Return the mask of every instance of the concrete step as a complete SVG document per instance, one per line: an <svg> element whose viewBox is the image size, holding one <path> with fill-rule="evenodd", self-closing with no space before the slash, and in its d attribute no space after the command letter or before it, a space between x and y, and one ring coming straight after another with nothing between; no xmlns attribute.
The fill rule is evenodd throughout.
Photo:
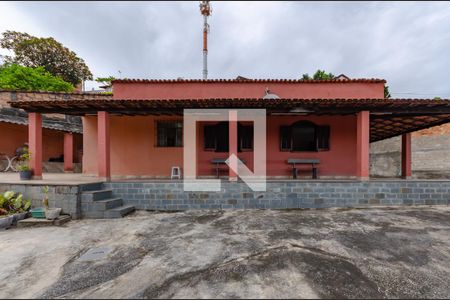
<svg viewBox="0 0 450 300"><path fill-rule="evenodd" d="M102 190L103 187L103 183L101 182L97 182L93 183L89 183L80 185L80 191L82 192L89 191Z"/></svg>
<svg viewBox="0 0 450 300"><path fill-rule="evenodd" d="M100 190L84 191L82 194L82 201L85 202L103 200L112 198L112 190L110 189L102 189L104 190Z"/></svg>
<svg viewBox="0 0 450 300"><path fill-rule="evenodd" d="M109 198L111 199L107 199L94 201L88 205L92 206L92 209L96 211L104 211L122 206L123 202L121 198Z"/></svg>
<svg viewBox="0 0 450 300"><path fill-rule="evenodd" d="M129 213L133 212L135 209L135 207L131 205L124 205L126 206L122 206L115 208L106 210L104 213L104 218L120 218L124 216Z"/></svg>

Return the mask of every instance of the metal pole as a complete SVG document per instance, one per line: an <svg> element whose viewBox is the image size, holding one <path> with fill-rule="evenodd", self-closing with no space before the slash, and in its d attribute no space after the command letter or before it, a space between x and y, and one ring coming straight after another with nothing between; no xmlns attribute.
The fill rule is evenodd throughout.
<svg viewBox="0 0 450 300"><path fill-rule="evenodd" d="M203 40L203 79L206 80L208 75L207 64L207 56L208 52L207 47L207 40L208 28L207 17L208 16L204 15L204 21Z"/></svg>

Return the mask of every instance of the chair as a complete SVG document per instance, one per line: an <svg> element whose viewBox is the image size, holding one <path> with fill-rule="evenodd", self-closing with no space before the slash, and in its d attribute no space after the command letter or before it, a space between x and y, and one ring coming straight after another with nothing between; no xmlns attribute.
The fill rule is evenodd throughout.
<svg viewBox="0 0 450 300"><path fill-rule="evenodd" d="M180 167L176 166L172 166L171 171L171 179L181 179L181 172Z"/></svg>

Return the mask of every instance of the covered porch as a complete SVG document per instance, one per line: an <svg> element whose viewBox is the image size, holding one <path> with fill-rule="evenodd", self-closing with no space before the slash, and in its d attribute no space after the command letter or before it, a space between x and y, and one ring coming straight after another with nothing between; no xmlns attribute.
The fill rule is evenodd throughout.
<svg viewBox="0 0 450 300"><path fill-rule="evenodd" d="M402 136L402 177L406 179L411 178L411 132L450 122L450 100L396 99L237 99L109 100L87 99L67 101L58 100L48 101L23 101L11 102L11 106L25 109L29 114L29 143L31 155L31 166L36 180L42 178L42 113L60 113L84 116L84 136L96 137L89 143L84 142L85 175L95 175L97 180L106 181L126 179L162 179L170 177L170 166L183 166L182 147L158 147L150 141L142 144L130 134L136 131L153 136L153 143L158 143L158 135L155 120L183 120L183 109L198 109L221 108L228 109L232 115L233 109L265 109L267 113L267 179L289 179L291 174L289 166L285 161L290 158L318 159L325 167L324 171L319 170L319 179L362 180L369 180L369 143L400 135ZM296 151L292 147L287 151L283 151L281 127L299 121L308 121L320 125L331 124L331 138L329 148L324 151L317 149L309 151ZM230 118L227 133L228 149L219 156L226 158L232 154L249 157L247 161L251 161L253 151L243 152L239 141L239 122ZM211 164L207 172L202 171L201 158L209 160L220 155L215 152L206 151L205 132L200 126L197 130L199 151L197 158L199 162L197 176L202 177L212 170ZM136 159L147 145L156 161L145 167L149 170L128 175L126 171L129 165L146 163ZM138 147L139 151L118 151L123 143ZM236 174L230 170L227 177L232 180L236 179ZM164 172L151 172L160 168L164 168ZM132 118L133 122L124 122Z"/></svg>

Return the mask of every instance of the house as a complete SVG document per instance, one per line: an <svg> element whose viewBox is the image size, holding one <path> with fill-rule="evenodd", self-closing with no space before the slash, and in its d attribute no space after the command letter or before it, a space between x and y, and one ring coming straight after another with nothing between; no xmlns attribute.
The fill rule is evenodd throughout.
<svg viewBox="0 0 450 300"><path fill-rule="evenodd" d="M43 144L42 153L43 167L44 171L54 173L66 171L68 172L77 171L81 171L82 139L82 129L81 118L74 116L68 116L60 114L43 115L42 126L42 132ZM26 112L16 108L12 108L8 103L9 101L24 100L55 99L63 95L67 98L70 94L62 93L0 90L0 135L3 141L0 145L0 171L6 170L9 159L13 162L17 161L17 157L13 159L16 155L16 150L28 142L28 116ZM64 149L71 145L71 150L73 159L63 164L64 156ZM13 171L9 167L7 171Z"/></svg>
<svg viewBox="0 0 450 300"><path fill-rule="evenodd" d="M183 109L265 109L267 117L266 126L266 178L281 179L294 177L292 164L287 163L291 159L302 159L317 160L317 174L320 179L348 179L367 180L369 176L369 143L397 136L402 136L403 150L402 175L405 179L411 176L410 132L450 122L450 104L449 100L405 99L384 99L384 80L379 79L294 80L280 79L234 79L200 80L179 79L175 80L144 80L122 79L113 81L114 93L111 99L85 98L68 101L58 99L11 101L10 105L30 112L30 143L34 176L41 177L42 144L39 140L42 125L40 113L61 113L83 117L83 174L97 176L105 180L139 178L170 178L172 166L183 167ZM226 159L230 153L236 153L250 170L254 169L254 144L252 123L240 122L234 127L225 122L198 122L197 127L196 175L200 178L215 177L218 170L212 161L216 159ZM305 171L300 170L300 178L312 176L307 167ZM223 177L232 177L232 172L225 172Z"/></svg>

